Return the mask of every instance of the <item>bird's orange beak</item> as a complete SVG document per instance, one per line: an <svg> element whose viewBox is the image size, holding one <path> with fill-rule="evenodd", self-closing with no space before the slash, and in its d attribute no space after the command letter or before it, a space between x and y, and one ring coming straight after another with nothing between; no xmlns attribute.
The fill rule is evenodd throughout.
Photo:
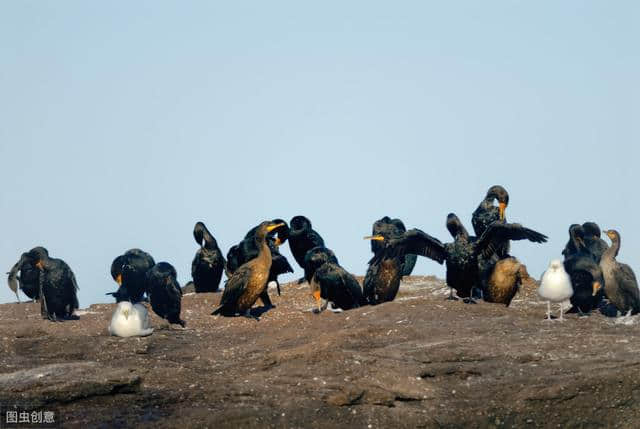
<svg viewBox="0 0 640 429"><path fill-rule="evenodd" d="M500 220L504 220L505 216L505 211L507 206L506 203L500 202L499 205L499 216Z"/></svg>
<svg viewBox="0 0 640 429"><path fill-rule="evenodd" d="M35 265L38 269L43 270L44 268L44 266L42 260L38 260Z"/></svg>
<svg viewBox="0 0 640 429"><path fill-rule="evenodd" d="M280 237L276 237L274 243L276 247L280 246L282 243L282 241L278 238Z"/></svg>
<svg viewBox="0 0 640 429"><path fill-rule="evenodd" d="M278 224L274 224L267 226L267 232L270 232L276 229L285 225L284 223L280 223Z"/></svg>
<svg viewBox="0 0 640 429"><path fill-rule="evenodd" d="M115 281L116 281L118 285L122 285L122 275L121 273L117 275Z"/></svg>
<svg viewBox="0 0 640 429"><path fill-rule="evenodd" d="M593 288L592 296L596 296L597 292L598 293L602 286L601 286L600 282L596 281L597 282L594 282L592 286Z"/></svg>
<svg viewBox="0 0 640 429"><path fill-rule="evenodd" d="M318 290L317 290L313 292L312 293L312 294L317 304L319 312L320 310L321 312L322 308L321 292Z"/></svg>
<svg viewBox="0 0 640 429"><path fill-rule="evenodd" d="M363 238L366 240L383 241L384 241L384 237L381 235L376 235L372 236L367 236Z"/></svg>

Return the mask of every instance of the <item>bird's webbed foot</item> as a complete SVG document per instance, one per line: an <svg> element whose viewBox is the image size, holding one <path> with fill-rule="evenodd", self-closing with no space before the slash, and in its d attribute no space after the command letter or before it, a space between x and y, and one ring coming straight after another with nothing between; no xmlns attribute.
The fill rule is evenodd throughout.
<svg viewBox="0 0 640 429"><path fill-rule="evenodd" d="M259 317L256 316L252 314L250 309L248 309L244 314L243 312L242 316L253 320L258 321L260 320Z"/></svg>

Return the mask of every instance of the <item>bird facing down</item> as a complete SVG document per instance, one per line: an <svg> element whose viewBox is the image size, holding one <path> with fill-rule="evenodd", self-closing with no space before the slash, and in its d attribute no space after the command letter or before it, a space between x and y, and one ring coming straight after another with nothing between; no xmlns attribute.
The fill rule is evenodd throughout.
<svg viewBox="0 0 640 429"><path fill-rule="evenodd" d="M324 241L320 235L312 227L311 221L304 216L299 215L294 217L290 220L289 243L291 252L299 266L304 269L305 267L305 257L307 252L316 247L325 247ZM301 283L306 279L303 277L299 279L299 283Z"/></svg>
<svg viewBox="0 0 640 429"><path fill-rule="evenodd" d="M564 268L563 262L557 259L551 261L548 268L543 275L537 292L540 297L547 301L547 319L551 321L551 302L556 303L560 303L560 316L559 320L563 322L563 310L562 303L573 296L573 289L570 278Z"/></svg>
<svg viewBox="0 0 640 429"><path fill-rule="evenodd" d="M266 221L260 224L255 230L254 239L254 244L258 251L257 256L240 266L227 281L219 306L213 311L211 315L233 316L238 313L250 318L254 318L250 313L251 308L259 297L263 296L266 290L272 264L272 255L267 242L267 237L270 232L285 224Z"/></svg>
<svg viewBox="0 0 640 429"><path fill-rule="evenodd" d="M147 309L141 304L132 304L128 301L120 301L117 305L110 322L109 329L109 333L114 336L124 337L141 336L147 336L152 334L153 330L150 324L150 320Z"/></svg>
<svg viewBox="0 0 640 429"><path fill-rule="evenodd" d="M18 261L11 269L8 274L8 283L9 287L16 295L19 303L20 302L19 291L20 290L28 297L34 301L39 299L39 270L34 264L28 253L23 253Z"/></svg>
<svg viewBox="0 0 640 429"><path fill-rule="evenodd" d="M523 281L529 278L526 266L519 261L514 257L506 257L498 261L495 265L488 280L483 296L485 301L495 303L504 304L508 307L518 291Z"/></svg>
<svg viewBox="0 0 640 429"><path fill-rule="evenodd" d="M365 239L380 241L384 246L380 247L369 262L369 266L365 275L363 291L365 298L369 304L373 305L394 300L397 294L402 276L402 267L405 254L413 254L427 257L434 260L440 264L444 263L445 255L444 248L441 242L435 238L417 229L412 229L403 233L396 229L392 231L385 230L377 235L365 237Z"/></svg>
<svg viewBox="0 0 640 429"><path fill-rule="evenodd" d="M582 226L584 234L584 241L585 245L588 249L594 256L595 260L599 263L602 255L609 247L605 241L601 237L601 231L599 226L594 222L584 222Z"/></svg>
<svg viewBox="0 0 640 429"><path fill-rule="evenodd" d="M68 265L63 260L49 257L47 249L40 247L36 247L28 252L28 256L31 260L33 265L39 269L39 292L41 304L41 313L42 317L53 321L66 320L79 320L78 316L73 314L75 309L78 309L79 305L77 295L78 286L74 274Z"/></svg>
<svg viewBox="0 0 640 429"><path fill-rule="evenodd" d="M311 293L316 301L318 313L324 310L322 303L322 299L327 300L327 306L331 304L343 311L359 307L366 304L361 288L355 277L340 266L334 253L330 249L319 246L308 251L305 258L305 278L310 285Z"/></svg>
<svg viewBox="0 0 640 429"><path fill-rule="evenodd" d="M488 189L485 197L481 202L472 215L472 223L476 236L480 237L493 222L505 220L505 215L506 209L509 203L509 195L505 188L499 185L494 185ZM494 201L498 200L498 207L494 206Z"/></svg>
<svg viewBox="0 0 640 429"><path fill-rule="evenodd" d="M615 230L607 230L605 233L612 243L611 247L605 250L600 261L600 266L602 270L605 283L604 286L605 294L611 303L615 305L616 309L624 314L630 311L632 315L640 312L640 292L635 274L629 265L618 262L616 258L620 250L621 240L619 232Z"/></svg>
<svg viewBox="0 0 640 429"><path fill-rule="evenodd" d="M201 246L196 253L192 263L192 275L194 286L196 293L211 292L218 292L219 286L226 263L222 253L218 247L217 242L213 236L202 222L197 222L194 227L193 235L197 243Z"/></svg>
<svg viewBox="0 0 640 429"><path fill-rule="evenodd" d="M372 236L378 235L385 231L393 235L393 230L396 229L401 233L406 232L406 228L403 222L399 218L392 219L385 215L384 217L374 222L372 229ZM408 254L403 258L402 273L403 276L409 276L415 267L417 260L417 255ZM374 254L382 246L379 240L371 240L371 249Z"/></svg>
<svg viewBox="0 0 640 429"><path fill-rule="evenodd" d="M602 300L604 294L602 288L604 281L602 270L592 254L586 247L583 240L584 233L582 225L574 224L569 227L570 240L564 250L570 249L570 252L565 253L564 268L567 273L570 277L574 293L571 299L572 307L568 312L572 313L577 312L582 315L586 315L592 310L598 307ZM565 254L569 254L568 258Z"/></svg>
<svg viewBox="0 0 640 429"><path fill-rule="evenodd" d="M145 293L146 272L155 265L155 261L151 255L139 249L134 248L115 258L111 265L111 274L113 279L119 286L118 291L107 293L107 295L112 295L116 298L116 302L127 301L135 303L142 300ZM123 286L122 266L128 265L130 269L129 276L129 280L126 286Z"/></svg>
<svg viewBox="0 0 640 429"><path fill-rule="evenodd" d="M177 280L177 273L174 267L170 264L166 262L160 262L147 271L145 286L149 296L151 307L156 314L173 324L179 324L183 327L186 327L186 322L180 318L182 291ZM126 285L127 279L127 275L131 273L132 267L125 265L123 268L123 280Z"/></svg>

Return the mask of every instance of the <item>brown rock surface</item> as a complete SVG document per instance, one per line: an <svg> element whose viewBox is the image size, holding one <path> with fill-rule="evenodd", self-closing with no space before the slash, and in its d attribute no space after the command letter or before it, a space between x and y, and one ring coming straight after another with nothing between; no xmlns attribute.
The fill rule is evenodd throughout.
<svg viewBox="0 0 640 429"><path fill-rule="evenodd" d="M395 302L334 314L326 311L318 316L305 311L314 305L306 285L284 284L282 297L270 292L277 307L263 314L260 321L209 316L222 294L185 295L182 316L188 322L187 329L173 328L152 314L154 333L146 338L118 338L109 336L107 330L114 304L91 305L78 321L57 323L41 320L37 303L0 304L0 397L6 402L23 398L57 407L65 427L298 427L303 428L326 427L635 427L640 418L640 328L632 318L629 325L617 323L598 314L583 319L571 314L564 323L543 321L547 305L537 300L534 281L525 285L509 307L485 303L471 305L443 300L448 292L441 281L427 276L405 279Z"/></svg>

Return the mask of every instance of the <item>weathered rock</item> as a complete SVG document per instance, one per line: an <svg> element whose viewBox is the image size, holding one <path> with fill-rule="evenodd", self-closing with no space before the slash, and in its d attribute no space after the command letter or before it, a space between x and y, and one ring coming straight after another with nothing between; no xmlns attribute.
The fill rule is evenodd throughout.
<svg viewBox="0 0 640 429"><path fill-rule="evenodd" d="M69 402L79 399L95 396L137 392L140 388L142 378L126 368L115 368L105 367L95 362L76 362L70 363L51 364L4 374L0 374L0 402L10 402L19 399L30 403L35 406L58 402Z"/></svg>

